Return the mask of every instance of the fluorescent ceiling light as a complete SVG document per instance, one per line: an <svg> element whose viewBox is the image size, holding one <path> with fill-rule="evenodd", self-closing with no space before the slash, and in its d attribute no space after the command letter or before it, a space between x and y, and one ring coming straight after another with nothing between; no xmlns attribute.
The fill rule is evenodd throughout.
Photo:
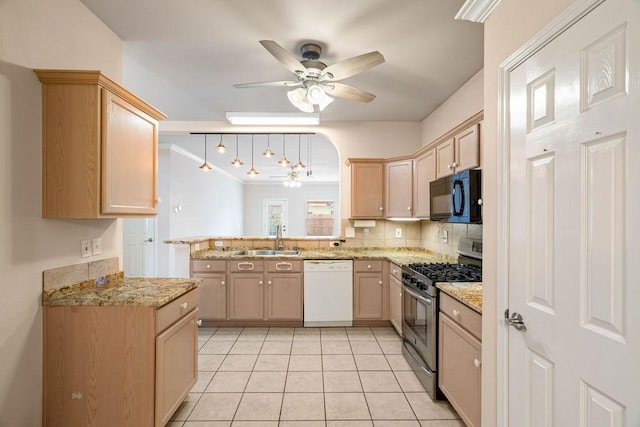
<svg viewBox="0 0 640 427"><path fill-rule="evenodd" d="M315 113L306 114L302 113L267 113L245 112L227 112L226 117L231 124L238 125L318 125L320 121L319 114Z"/></svg>

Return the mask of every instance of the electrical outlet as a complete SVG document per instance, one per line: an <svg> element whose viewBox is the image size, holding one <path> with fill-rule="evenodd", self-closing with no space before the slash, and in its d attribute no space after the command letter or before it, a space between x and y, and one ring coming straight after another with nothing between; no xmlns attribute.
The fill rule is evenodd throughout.
<svg viewBox="0 0 640 427"><path fill-rule="evenodd" d="M198 251L199 249L200 251L200 245L199 243L195 243L194 246L194 250Z"/></svg>
<svg viewBox="0 0 640 427"><path fill-rule="evenodd" d="M398 238L402 238L402 228L396 228L395 231L395 237Z"/></svg>
<svg viewBox="0 0 640 427"><path fill-rule="evenodd" d="M355 236L355 228L351 227L346 227L345 232L345 237L350 238L354 238Z"/></svg>
<svg viewBox="0 0 640 427"><path fill-rule="evenodd" d="M101 252L101 238L96 238L92 240L92 253L95 257L95 255L99 255Z"/></svg>
<svg viewBox="0 0 640 427"><path fill-rule="evenodd" d="M369 230L370 232L369 228L364 228L363 230L363 234L365 237L369 236Z"/></svg>
<svg viewBox="0 0 640 427"><path fill-rule="evenodd" d="M443 230L442 237L442 241L445 243L449 242L448 241L448 230Z"/></svg>
<svg viewBox="0 0 640 427"><path fill-rule="evenodd" d="M224 244L223 241L217 240L214 242L214 246L218 248L222 248Z"/></svg>
<svg viewBox="0 0 640 427"><path fill-rule="evenodd" d="M91 240L82 240L81 243L81 257L84 258L91 256Z"/></svg>

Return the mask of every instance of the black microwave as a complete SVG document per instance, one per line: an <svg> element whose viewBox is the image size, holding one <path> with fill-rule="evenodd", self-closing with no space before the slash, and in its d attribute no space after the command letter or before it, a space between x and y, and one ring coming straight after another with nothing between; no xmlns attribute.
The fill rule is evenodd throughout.
<svg viewBox="0 0 640 427"><path fill-rule="evenodd" d="M436 221L463 223L478 223L482 222L481 177L481 170L468 170L430 182L430 219Z"/></svg>

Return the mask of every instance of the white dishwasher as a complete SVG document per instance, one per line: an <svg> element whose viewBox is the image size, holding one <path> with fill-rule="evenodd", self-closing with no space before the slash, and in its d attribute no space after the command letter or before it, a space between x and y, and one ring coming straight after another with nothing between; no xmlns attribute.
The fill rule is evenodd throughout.
<svg viewBox="0 0 640 427"><path fill-rule="evenodd" d="M329 326L351 326L353 309L353 260L304 260L304 327Z"/></svg>

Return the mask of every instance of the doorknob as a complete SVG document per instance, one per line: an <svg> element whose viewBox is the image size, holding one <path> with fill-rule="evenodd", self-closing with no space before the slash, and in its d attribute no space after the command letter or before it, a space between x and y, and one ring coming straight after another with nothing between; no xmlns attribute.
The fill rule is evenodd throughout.
<svg viewBox="0 0 640 427"><path fill-rule="evenodd" d="M153 242L153 238L149 238L143 241L149 243L152 242Z"/></svg>
<svg viewBox="0 0 640 427"><path fill-rule="evenodd" d="M505 321L508 326L513 326L517 330L522 332L526 332L527 330L526 326L525 326L523 317L519 313L515 312L509 318L509 309L507 309L504 314L505 318Z"/></svg>

